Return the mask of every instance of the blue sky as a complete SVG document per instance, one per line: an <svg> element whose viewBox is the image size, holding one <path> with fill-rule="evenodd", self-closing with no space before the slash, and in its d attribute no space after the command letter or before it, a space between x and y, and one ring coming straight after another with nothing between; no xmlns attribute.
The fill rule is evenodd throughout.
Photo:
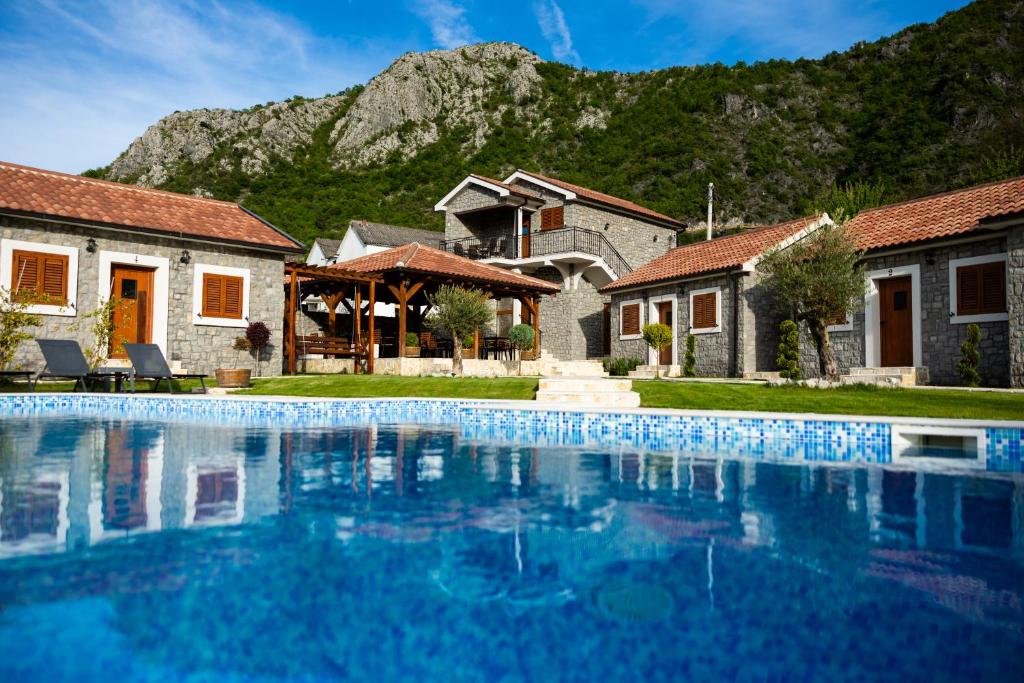
<svg viewBox="0 0 1024 683"><path fill-rule="evenodd" d="M107 164L149 125L170 112L200 107L244 107L297 94L315 97L366 81L402 53L496 40L518 42L546 58L591 68L635 71L720 61L728 64L778 58L818 57L861 40L872 40L914 23L930 21L967 3L963 0L907 1L847 0L529 0L522 2L483 0L335 0L331 2L270 0L91 0L0 0L0 159L71 172Z"/></svg>

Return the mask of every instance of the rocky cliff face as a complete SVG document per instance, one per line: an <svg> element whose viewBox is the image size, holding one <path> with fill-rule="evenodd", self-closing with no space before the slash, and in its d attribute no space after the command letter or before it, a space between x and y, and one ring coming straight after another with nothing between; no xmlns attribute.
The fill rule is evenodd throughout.
<svg viewBox="0 0 1024 683"><path fill-rule="evenodd" d="M716 183L716 224L777 221L810 212L816 197L833 182L860 181L884 185L891 200L1024 172L1024 0L980 0L929 25L916 26L874 43L859 44L819 60L777 61L751 65L678 67L632 74L583 70L544 61L518 44L496 43L404 55L366 85L320 99L295 99L242 111L204 110L174 113L152 126L107 168L91 172L111 179L237 200L302 239L340 236L351 218L441 228L431 206L470 171L499 177L521 166L636 201L696 225L704 217L707 182Z"/></svg>

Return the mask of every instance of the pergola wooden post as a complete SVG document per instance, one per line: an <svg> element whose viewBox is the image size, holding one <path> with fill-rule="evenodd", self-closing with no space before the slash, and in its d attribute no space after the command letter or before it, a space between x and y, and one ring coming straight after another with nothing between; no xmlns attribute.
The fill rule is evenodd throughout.
<svg viewBox="0 0 1024 683"><path fill-rule="evenodd" d="M529 311L532 326L534 333L534 346L535 358L539 359L540 355L539 317L539 296L534 296L524 295L519 297L520 302Z"/></svg>
<svg viewBox="0 0 1024 683"><path fill-rule="evenodd" d="M390 292L395 297L398 308L399 321L398 326L398 337L396 340L396 345L398 349L398 357L404 357L405 353L405 338L407 330L407 324L408 306L409 302L423 287L425 283L423 281L410 284L409 280L403 279L397 287L390 284L387 285Z"/></svg>
<svg viewBox="0 0 1024 683"><path fill-rule="evenodd" d="M297 272L293 270L290 275L289 286L289 295L286 302L286 345L288 348L288 368L289 374L295 374L296 368L296 310L299 304L298 299L298 289Z"/></svg>
<svg viewBox="0 0 1024 683"><path fill-rule="evenodd" d="M368 331L367 370L368 374L374 374L374 366L375 350L374 346L375 330L375 312L376 296L375 281L369 282L369 308Z"/></svg>

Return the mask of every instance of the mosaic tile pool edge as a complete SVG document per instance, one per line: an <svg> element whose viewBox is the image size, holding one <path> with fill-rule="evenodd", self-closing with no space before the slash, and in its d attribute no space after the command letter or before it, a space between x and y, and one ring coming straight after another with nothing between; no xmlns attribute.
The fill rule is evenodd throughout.
<svg viewBox="0 0 1024 683"><path fill-rule="evenodd" d="M166 397L20 394L0 397L0 417L59 416L113 416L137 419L182 420L217 419L220 423L256 426L291 427L373 424L410 424L458 426L464 438L522 445L618 448L695 453L741 453L747 458L805 461L888 464L892 461L891 424L868 421L739 416L731 417L637 412L623 413L535 410L505 407L488 407L472 400L384 399L315 399L291 401L218 399L189 400ZM986 429L986 470L1000 472L1024 472L1024 428L1001 427Z"/></svg>

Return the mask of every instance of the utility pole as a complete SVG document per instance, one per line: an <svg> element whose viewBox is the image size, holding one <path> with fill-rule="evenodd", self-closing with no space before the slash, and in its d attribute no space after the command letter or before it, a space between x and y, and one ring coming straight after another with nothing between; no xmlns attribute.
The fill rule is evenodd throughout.
<svg viewBox="0 0 1024 683"><path fill-rule="evenodd" d="M707 228L706 239L711 240L713 235L712 228L713 204L713 192L714 186L713 182L708 184L707 201L708 206L707 211Z"/></svg>

